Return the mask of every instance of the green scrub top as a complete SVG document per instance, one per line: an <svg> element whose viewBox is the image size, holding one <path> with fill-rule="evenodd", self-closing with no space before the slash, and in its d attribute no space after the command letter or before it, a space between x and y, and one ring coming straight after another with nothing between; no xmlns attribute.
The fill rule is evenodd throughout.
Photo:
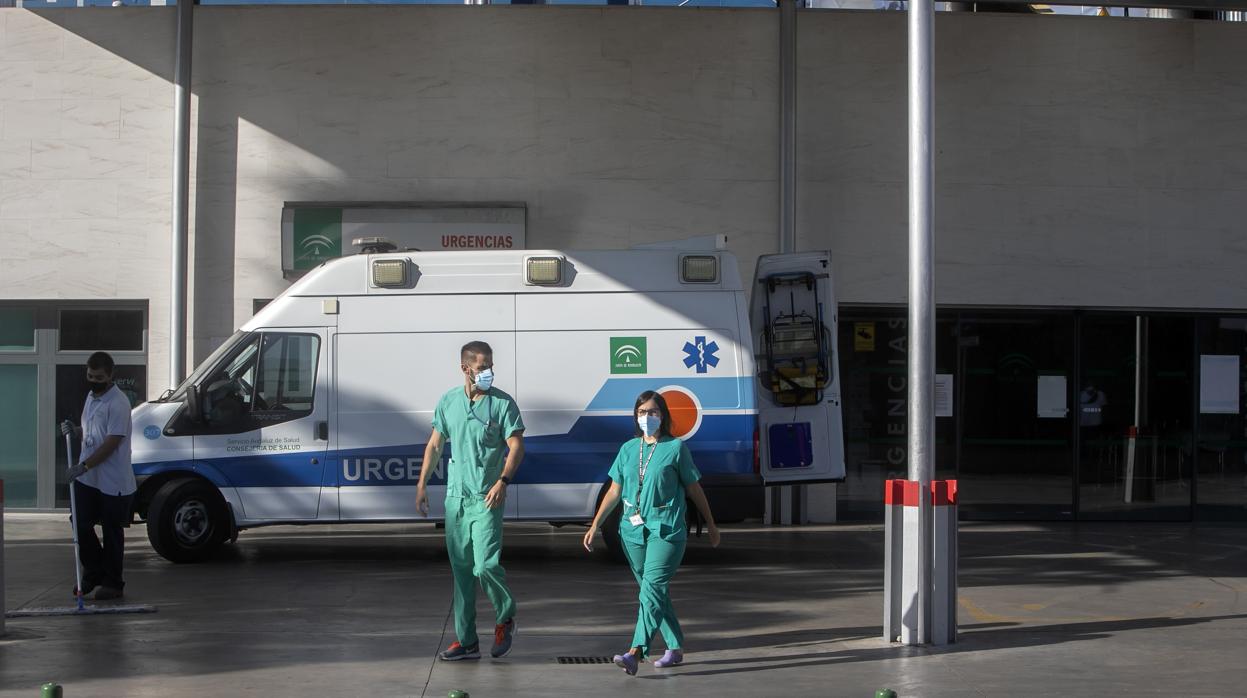
<svg viewBox="0 0 1247 698"><path fill-rule="evenodd" d="M446 497L483 497L502 475L504 456L507 450L506 439L525 429L518 406L511 396L493 387L474 403L469 399L463 386L450 390L442 396L433 413L433 426L451 445L451 457L447 472Z"/></svg>
<svg viewBox="0 0 1247 698"><path fill-rule="evenodd" d="M657 445L644 444L644 460L648 462L639 500L637 496L640 450L644 441L638 437L623 444L609 472L610 479L620 485L623 510L620 525L621 537L632 542L643 543L645 529L667 541L685 540L687 536L685 488L702 478L684 441L671 437L660 437ZM634 526L629 518L639 512L644 522L642 526Z"/></svg>

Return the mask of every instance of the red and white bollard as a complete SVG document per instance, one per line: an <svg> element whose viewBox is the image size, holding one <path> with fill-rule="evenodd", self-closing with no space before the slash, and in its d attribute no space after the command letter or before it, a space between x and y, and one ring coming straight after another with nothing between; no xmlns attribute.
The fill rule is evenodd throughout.
<svg viewBox="0 0 1247 698"><path fill-rule="evenodd" d="M900 639L902 611L900 594L903 564L903 537L904 487L906 480L885 480L884 502L885 506L885 596L883 626L883 639L887 642L896 642Z"/></svg>
<svg viewBox="0 0 1247 698"><path fill-rule="evenodd" d="M958 530L957 480L932 481L933 508L933 537L931 613L931 642L936 645L950 644L955 642L957 631L957 576L958 554L957 546Z"/></svg>
<svg viewBox="0 0 1247 698"><path fill-rule="evenodd" d="M955 480L933 481L926 495L931 498L932 549L928 555L929 575L919 568L920 532L920 484L916 481L888 480L885 484L885 587L883 636L886 641L914 645L929 641L938 645L954 643L957 630L957 485ZM923 584L929 584L926 596L929 601L925 622L928 638L921 638L918 633L919 591Z"/></svg>

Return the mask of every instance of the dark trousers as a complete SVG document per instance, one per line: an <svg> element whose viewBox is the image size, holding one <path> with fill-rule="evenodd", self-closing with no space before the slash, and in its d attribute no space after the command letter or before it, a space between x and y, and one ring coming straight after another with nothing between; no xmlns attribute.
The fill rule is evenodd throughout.
<svg viewBox="0 0 1247 698"><path fill-rule="evenodd" d="M124 586L122 572L123 564L124 528L130 520L133 495L111 496L75 480L73 484L77 519L74 523L77 530L80 560L83 568L83 589L88 590L96 586L105 586L121 590ZM103 546L95 530L97 523L102 528Z"/></svg>

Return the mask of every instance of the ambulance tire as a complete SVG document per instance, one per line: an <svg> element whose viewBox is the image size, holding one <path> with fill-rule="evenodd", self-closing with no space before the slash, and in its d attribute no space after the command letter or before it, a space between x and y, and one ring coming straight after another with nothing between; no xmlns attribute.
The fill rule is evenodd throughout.
<svg viewBox="0 0 1247 698"><path fill-rule="evenodd" d="M158 554L171 562L180 563L198 562L209 558L229 537L228 510L216 489L208 482L195 478L184 478L170 481L161 486L153 498L148 511L147 528L149 541Z"/></svg>

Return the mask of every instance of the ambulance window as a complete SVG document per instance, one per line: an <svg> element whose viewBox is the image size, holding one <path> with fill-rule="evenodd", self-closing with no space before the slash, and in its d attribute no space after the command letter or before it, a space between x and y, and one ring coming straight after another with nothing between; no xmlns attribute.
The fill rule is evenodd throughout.
<svg viewBox="0 0 1247 698"><path fill-rule="evenodd" d="M255 360L261 338L257 336L239 348L232 358L228 359L203 382L203 414L208 427L215 429L231 429L244 422L252 407L255 376Z"/></svg>
<svg viewBox="0 0 1247 698"><path fill-rule="evenodd" d="M310 412L312 408L319 346L319 338L314 335L289 335L265 334L261 349L255 394L254 411Z"/></svg>

